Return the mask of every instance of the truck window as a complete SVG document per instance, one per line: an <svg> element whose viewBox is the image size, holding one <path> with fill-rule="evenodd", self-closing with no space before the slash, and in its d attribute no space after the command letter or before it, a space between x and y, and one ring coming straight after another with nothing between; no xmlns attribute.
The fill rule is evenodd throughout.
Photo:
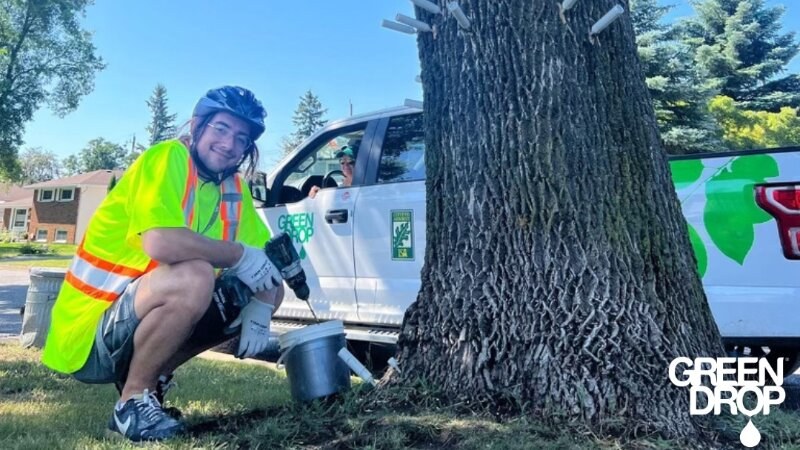
<svg viewBox="0 0 800 450"><path fill-rule="evenodd" d="M424 159L425 147L422 114L409 114L411 115L397 116L392 118L389 123L383 143L382 153L379 164L377 183L421 180L425 180L425 166Z"/></svg>
<svg viewBox="0 0 800 450"><path fill-rule="evenodd" d="M344 173L340 164L340 160L345 159L338 156L343 149L350 149L356 159L364 133L364 129L360 129L325 138L324 141L313 144L314 148L305 154L305 157L298 162L290 169L288 175L283 184L280 203L290 203L302 200L307 197L312 187L317 186L323 189L343 186L345 179Z"/></svg>

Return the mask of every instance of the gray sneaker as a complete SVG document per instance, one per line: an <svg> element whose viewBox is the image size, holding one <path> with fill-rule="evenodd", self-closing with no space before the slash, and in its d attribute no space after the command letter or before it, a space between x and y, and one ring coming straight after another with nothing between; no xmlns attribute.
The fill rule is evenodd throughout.
<svg viewBox="0 0 800 450"><path fill-rule="evenodd" d="M154 441L167 439L183 433L185 429L183 424L166 414L153 393L146 389L141 396L137 395L128 400L121 406L116 406L109 424L109 429L122 435L134 442L145 441Z"/></svg>

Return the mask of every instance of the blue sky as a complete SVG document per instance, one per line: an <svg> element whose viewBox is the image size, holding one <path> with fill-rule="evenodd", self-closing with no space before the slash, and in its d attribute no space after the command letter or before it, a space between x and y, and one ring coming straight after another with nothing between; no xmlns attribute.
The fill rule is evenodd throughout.
<svg viewBox="0 0 800 450"><path fill-rule="evenodd" d="M405 98L422 99L421 87L413 78L420 72L415 37L386 30L380 26L381 19L392 19L398 12L413 16L412 3L402 0L230 0L223 2L176 0L141 0L133 1L99 0L86 10L85 27L94 34L93 41L108 67L96 76L94 91L83 99L78 109L61 119L45 108L37 112L26 130L25 147L38 146L54 152L60 157L79 152L90 139L101 137L122 144L136 135L136 140L145 144L149 137L145 130L151 115L145 103L157 83L165 84L168 94L170 112L177 113L179 124L188 121L195 101L209 88L227 84L238 84L253 90L268 110L267 132L259 141L264 169L271 167L277 159L280 139L293 131L292 115L302 94L310 88L328 109L327 119L348 116L351 101L356 114L402 104ZM800 32L800 2L768 0L768 4L785 4L784 29ZM672 15L678 17L692 14L687 0L672 0L677 6ZM795 57L789 69L800 73L800 58Z"/></svg>

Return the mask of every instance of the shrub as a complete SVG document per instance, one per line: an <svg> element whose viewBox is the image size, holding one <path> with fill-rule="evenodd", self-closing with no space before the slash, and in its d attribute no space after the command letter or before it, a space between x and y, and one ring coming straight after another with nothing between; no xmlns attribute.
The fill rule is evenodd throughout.
<svg viewBox="0 0 800 450"><path fill-rule="evenodd" d="M54 250L46 245L36 245L29 243L27 243L22 245L19 249L20 255L41 255L50 254L54 253Z"/></svg>

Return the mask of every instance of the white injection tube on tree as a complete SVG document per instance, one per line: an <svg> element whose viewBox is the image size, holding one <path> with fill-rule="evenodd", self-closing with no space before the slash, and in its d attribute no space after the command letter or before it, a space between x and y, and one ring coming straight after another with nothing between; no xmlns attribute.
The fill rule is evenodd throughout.
<svg viewBox="0 0 800 450"><path fill-rule="evenodd" d="M562 11L566 11L570 9L576 4L578 0L563 0L562 5Z"/></svg>
<svg viewBox="0 0 800 450"><path fill-rule="evenodd" d="M367 383L376 386L377 384L368 369L359 362L344 346L338 353L338 355L348 366L354 373Z"/></svg>
<svg viewBox="0 0 800 450"><path fill-rule="evenodd" d="M601 32L606 28L624 12L624 9L621 5L617 4L602 17L592 26L591 30L591 34L595 35Z"/></svg>
<svg viewBox="0 0 800 450"><path fill-rule="evenodd" d="M423 9L435 14L441 14L441 8L437 5L427 0L410 0L413 4Z"/></svg>
<svg viewBox="0 0 800 450"><path fill-rule="evenodd" d="M397 14L395 19L396 21L414 28L421 32L431 32L431 27L426 23L401 14Z"/></svg>
<svg viewBox="0 0 800 450"><path fill-rule="evenodd" d="M382 23L383 27L390 29L407 34L415 34L416 30L412 27L402 24L388 20L384 19Z"/></svg>
<svg viewBox="0 0 800 450"><path fill-rule="evenodd" d="M448 2L447 7L448 11L454 16L458 23L461 27L466 29L470 27L470 22L457 2Z"/></svg>

